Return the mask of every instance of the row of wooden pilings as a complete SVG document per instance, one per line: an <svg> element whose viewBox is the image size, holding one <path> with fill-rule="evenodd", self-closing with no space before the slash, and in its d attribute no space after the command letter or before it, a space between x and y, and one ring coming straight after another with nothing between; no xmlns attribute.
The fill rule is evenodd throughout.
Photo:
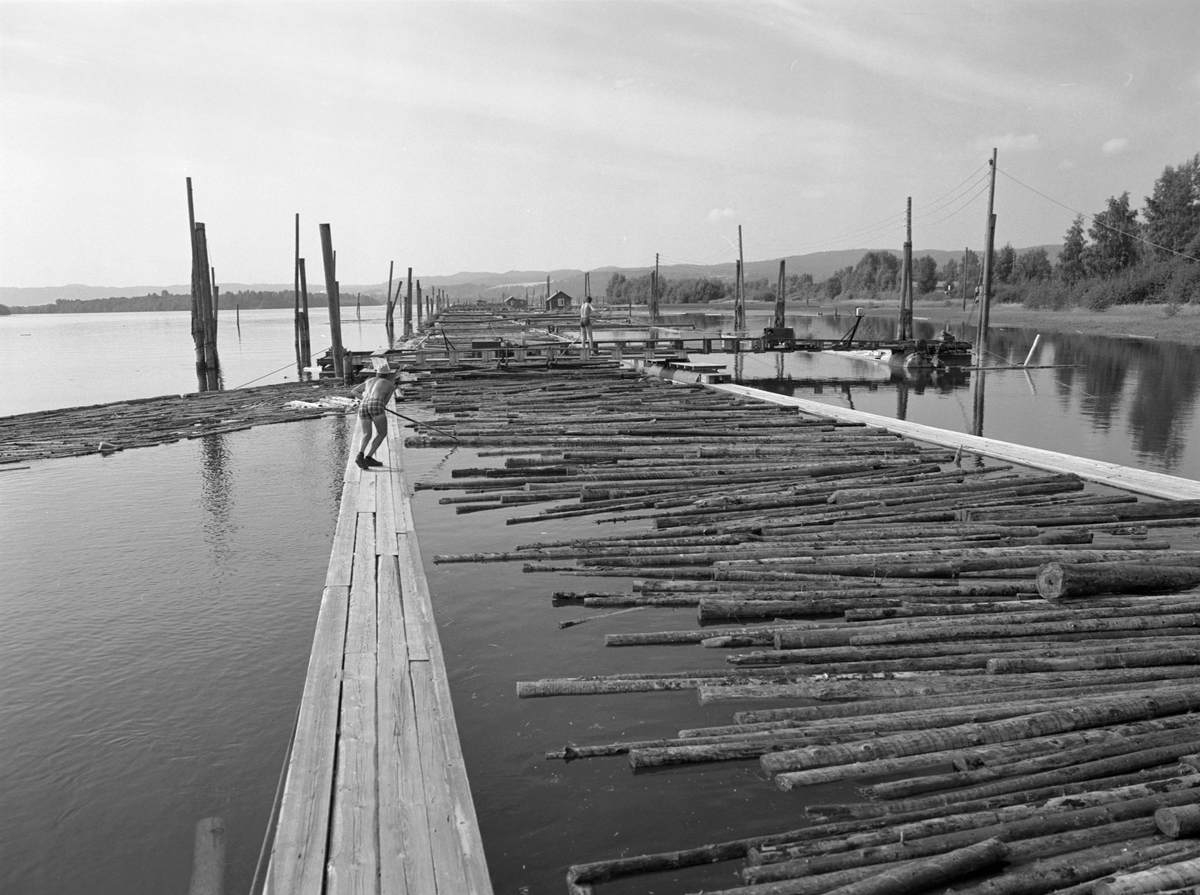
<svg viewBox="0 0 1200 895"><path fill-rule="evenodd" d="M973 895L1064 891L1072 895L1162 891L1199 882L1200 690L1200 552L1172 546L1200 522L1200 502L1139 500L1135 495L1087 486L1075 476L1037 472L900 439L883 428L843 424L694 387L648 382L631 374L589 369L450 372L405 386L403 399L433 408L438 429L413 436L408 444L476 449L481 465L421 486L447 492L439 500L482 524L498 515L509 526L582 517L625 524L617 535L523 543L503 552L436 556L435 563L519 563L528 574L610 579L612 589L582 590L546 585L554 604L595 609L584 621L649 606L695 606L696 627L606 636L608 646L632 648L626 673L521 681L519 698L689 690L706 703L736 708L727 725L683 729L669 739L576 743L547 750L549 759L624 759L633 769L732 761L757 762L769 786L796 793L830 781L854 781L861 801L800 805L777 831L645 854L574 856L567 888L578 895L612 878L734 861L741 865L740 895L891 895L934 891L956 882ZM637 672L638 652L669 645L699 650L692 672Z"/></svg>

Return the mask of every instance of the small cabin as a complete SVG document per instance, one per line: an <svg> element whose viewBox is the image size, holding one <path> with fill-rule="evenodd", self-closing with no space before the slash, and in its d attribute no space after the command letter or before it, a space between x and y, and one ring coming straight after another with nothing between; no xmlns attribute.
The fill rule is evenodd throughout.
<svg viewBox="0 0 1200 895"><path fill-rule="evenodd" d="M556 292L547 299L546 304L546 310L557 311L562 311L571 309L574 304L573 298L568 294L560 290Z"/></svg>
<svg viewBox="0 0 1200 895"><path fill-rule="evenodd" d="M515 296L509 296L504 299L503 303L505 307L512 309L524 309L528 307L528 303L527 298Z"/></svg>

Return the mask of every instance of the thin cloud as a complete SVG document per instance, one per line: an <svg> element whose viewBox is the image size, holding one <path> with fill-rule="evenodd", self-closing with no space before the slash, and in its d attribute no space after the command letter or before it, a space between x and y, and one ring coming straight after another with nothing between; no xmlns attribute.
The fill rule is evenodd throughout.
<svg viewBox="0 0 1200 895"><path fill-rule="evenodd" d="M1117 154L1123 152L1128 146L1129 142L1127 138L1119 137L1114 137L1103 144L1101 148L1102 152L1106 154Z"/></svg>
<svg viewBox="0 0 1200 895"><path fill-rule="evenodd" d="M718 223L730 218L734 217L736 213L733 209L727 207L723 209L712 209L706 217L706 221L711 224Z"/></svg>

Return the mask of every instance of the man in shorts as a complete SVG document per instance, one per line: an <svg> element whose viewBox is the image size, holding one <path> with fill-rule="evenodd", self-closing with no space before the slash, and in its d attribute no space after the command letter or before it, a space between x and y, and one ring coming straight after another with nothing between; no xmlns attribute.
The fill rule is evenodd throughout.
<svg viewBox="0 0 1200 895"><path fill-rule="evenodd" d="M592 299L589 294L585 299L581 306L580 315L580 335L582 347L591 350L595 350L595 343L592 331L593 315L594 309L592 303Z"/></svg>
<svg viewBox="0 0 1200 895"><path fill-rule="evenodd" d="M358 414L362 424L360 447L355 463L364 470L384 465L373 456L386 437L388 430L386 412L386 406L394 391L398 371L393 371L385 361L375 372L375 376L357 385L352 389L352 393L361 398ZM371 436L373 428L375 433L372 441Z"/></svg>

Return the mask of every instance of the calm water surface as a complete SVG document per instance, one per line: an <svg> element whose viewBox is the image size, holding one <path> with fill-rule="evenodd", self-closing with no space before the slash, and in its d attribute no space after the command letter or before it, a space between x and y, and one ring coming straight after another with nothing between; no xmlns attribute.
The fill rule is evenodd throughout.
<svg viewBox="0 0 1200 895"><path fill-rule="evenodd" d="M338 418L254 430L115 455L42 462L0 473L0 890L6 893L183 893L188 885L194 824L204 816L223 816L229 836L228 892L249 891L300 694L332 536L351 422ZM558 621L595 611L550 607L553 589L614 589L612 580L522 575L518 564L433 565L434 554L508 549L532 541L596 534L592 521L510 526L488 513L457 516L430 491L417 491L414 505L488 859L498 893L559 893L568 863L684 846L803 824L800 800L774 789L751 761L632 774L622 758L561 763L542 758L562 745L672 735L681 728L731 722L731 707L698 706L689 692L517 701L517 681L569 675L724 667L720 652L687 649L632 652L603 647L605 633L692 627L692 610L647 609L560 630ZM1035 370L986 374L983 434L1196 478L1196 351L1152 342L1059 336L1042 338ZM0 414L193 390L187 314L0 317ZM975 374L954 378L892 378L885 370L835 357L767 354L729 360L731 373L814 399L965 431L973 427ZM242 339L224 319L221 351L228 385L293 378L290 311L242 312ZM452 469L496 462L464 450L408 452L412 479L444 479ZM1007 359L1023 361L1035 334L999 330L991 350ZM380 320L343 323L349 345L373 349L383 341ZM730 866L680 873L692 887L733 885ZM796 318L799 333L842 335L848 318ZM68 389L44 387L44 364L65 357ZM850 788L805 793L805 802L850 799ZM684 891L661 877L648 885L659 892ZM645 891L639 884L605 884L606 892Z"/></svg>

